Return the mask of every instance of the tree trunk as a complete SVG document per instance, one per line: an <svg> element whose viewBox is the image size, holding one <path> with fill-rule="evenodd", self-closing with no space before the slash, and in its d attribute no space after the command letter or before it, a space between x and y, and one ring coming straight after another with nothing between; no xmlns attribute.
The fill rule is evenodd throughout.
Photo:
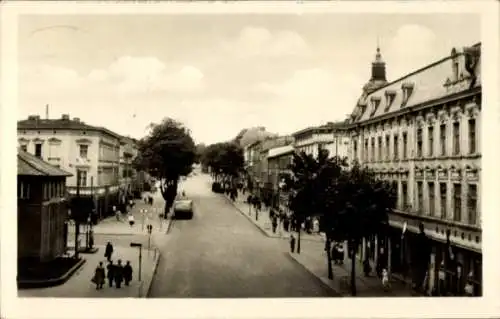
<svg viewBox="0 0 500 319"><path fill-rule="evenodd" d="M328 275L328 279L333 280L332 258L331 253L331 241L330 236L327 235L327 239L325 245L326 252L327 258Z"/></svg>
<svg viewBox="0 0 500 319"><path fill-rule="evenodd" d="M300 254L301 248L301 224L299 223L298 227L298 231L297 248L297 254Z"/></svg>
<svg viewBox="0 0 500 319"><path fill-rule="evenodd" d="M347 251L350 251L351 259L351 294L352 296L356 296L357 295L356 286L356 274L355 270L356 266L356 262L355 247L357 247L356 243L357 242L353 240L351 243L352 244L349 250Z"/></svg>

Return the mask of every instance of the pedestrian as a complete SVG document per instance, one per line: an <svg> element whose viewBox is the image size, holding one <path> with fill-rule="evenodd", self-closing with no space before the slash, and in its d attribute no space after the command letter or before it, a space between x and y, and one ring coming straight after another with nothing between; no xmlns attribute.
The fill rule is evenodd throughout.
<svg viewBox="0 0 500 319"><path fill-rule="evenodd" d="M129 286L129 284L132 279L132 272L133 272L132 268L130 264L130 261L127 261L125 266L123 268L123 276L125 283L126 286Z"/></svg>
<svg viewBox="0 0 500 319"><path fill-rule="evenodd" d="M149 197L145 196L144 196L143 200L144 198L144 203L147 204L148 202L148 198Z"/></svg>
<svg viewBox="0 0 500 319"><path fill-rule="evenodd" d="M102 289L103 287L104 282L105 278L105 271L103 267L103 262L101 261L97 267L96 267L94 275L92 279L92 283L93 281L96 285L96 290Z"/></svg>
<svg viewBox="0 0 500 319"><path fill-rule="evenodd" d="M272 221L272 227L273 233L276 233L277 225L277 217L275 216L273 216Z"/></svg>
<svg viewBox="0 0 500 319"><path fill-rule="evenodd" d="M343 265L344 259L344 248L342 243L340 243L337 245L338 259L338 263L341 265Z"/></svg>
<svg viewBox="0 0 500 319"><path fill-rule="evenodd" d="M109 260L109 262L107 266L107 275L109 286L110 287L114 286L113 285L114 278L115 272L115 265L114 265L112 260Z"/></svg>
<svg viewBox="0 0 500 319"><path fill-rule="evenodd" d="M112 254L114 249L113 250L113 245L109 242L108 242L105 248L105 252L104 257L107 258L108 261L111 261Z"/></svg>
<svg viewBox="0 0 500 319"><path fill-rule="evenodd" d="M464 291L466 296L470 297L474 296L474 291L473 278L473 274L474 273L470 272L467 277L467 281L465 287L464 286Z"/></svg>
<svg viewBox="0 0 500 319"><path fill-rule="evenodd" d="M370 276L371 268L370 263L367 257L363 262L363 270L365 277L369 277Z"/></svg>
<svg viewBox="0 0 500 319"><path fill-rule="evenodd" d="M294 253L295 251L295 241L296 241L294 236L292 233L290 236L290 247L291 253Z"/></svg>
<svg viewBox="0 0 500 319"><path fill-rule="evenodd" d="M135 222L134 217L133 215L129 215L128 217L128 221L131 228L133 226Z"/></svg>
<svg viewBox="0 0 500 319"><path fill-rule="evenodd" d="M116 266L115 265L114 274L114 279L116 287L117 288L121 288L121 284L123 280L123 267L121 259L119 259Z"/></svg>
<svg viewBox="0 0 500 319"><path fill-rule="evenodd" d="M389 290L390 286L389 280L388 273L387 269L384 268L382 271L382 283L384 291L385 291Z"/></svg>

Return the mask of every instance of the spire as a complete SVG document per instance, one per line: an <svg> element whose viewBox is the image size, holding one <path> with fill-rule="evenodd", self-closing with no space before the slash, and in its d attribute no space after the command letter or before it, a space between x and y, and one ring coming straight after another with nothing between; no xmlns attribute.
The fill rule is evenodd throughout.
<svg viewBox="0 0 500 319"><path fill-rule="evenodd" d="M381 52L378 39L377 40L377 47L376 51L375 60L372 64L372 74L371 79L372 81L377 80L382 81L386 81L385 67L385 63L382 58Z"/></svg>

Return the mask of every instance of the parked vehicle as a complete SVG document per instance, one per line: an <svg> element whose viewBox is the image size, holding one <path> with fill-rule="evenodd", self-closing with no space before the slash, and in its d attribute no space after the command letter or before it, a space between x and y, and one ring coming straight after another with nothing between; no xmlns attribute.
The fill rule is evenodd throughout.
<svg viewBox="0 0 500 319"><path fill-rule="evenodd" d="M192 219L194 214L193 210L193 201L190 199L179 199L174 202L174 218L177 219Z"/></svg>

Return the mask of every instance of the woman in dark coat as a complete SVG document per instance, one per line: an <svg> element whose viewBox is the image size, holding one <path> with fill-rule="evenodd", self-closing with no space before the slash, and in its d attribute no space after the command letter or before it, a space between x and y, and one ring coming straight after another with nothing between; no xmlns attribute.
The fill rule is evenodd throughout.
<svg viewBox="0 0 500 319"><path fill-rule="evenodd" d="M123 268L123 276L125 283L125 284L127 287L132 279L132 272L133 272L132 268L130 264L130 261L127 261L125 266Z"/></svg>
<svg viewBox="0 0 500 319"><path fill-rule="evenodd" d="M108 261L111 261L111 259L113 251L113 247L111 243L109 241L106 246L105 251L104 257L107 258Z"/></svg>
<svg viewBox="0 0 500 319"><path fill-rule="evenodd" d="M121 288L121 284L123 280L123 267L120 259L118 262L114 269L114 279L116 287L117 288Z"/></svg>

